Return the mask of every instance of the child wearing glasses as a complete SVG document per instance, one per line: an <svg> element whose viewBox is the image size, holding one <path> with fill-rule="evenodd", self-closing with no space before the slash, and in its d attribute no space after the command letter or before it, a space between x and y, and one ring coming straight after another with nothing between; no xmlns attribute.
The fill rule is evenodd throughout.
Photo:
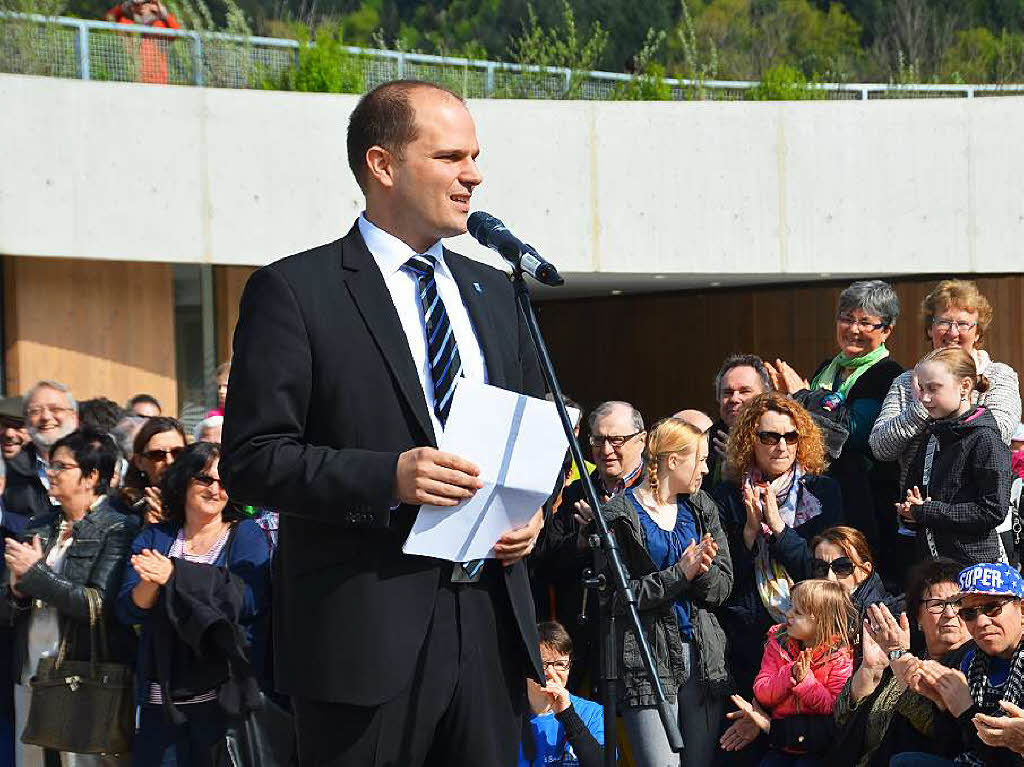
<svg viewBox="0 0 1024 767"><path fill-rule="evenodd" d="M604 729L604 710L602 705L571 695L566 689L572 658L572 640L563 626L555 621L538 624L540 649L545 677L544 688L532 680L526 680L531 717L524 727L519 766L526 767L557 765L563 767L600 767L603 763Z"/></svg>
<svg viewBox="0 0 1024 767"><path fill-rule="evenodd" d="M998 424L986 407L971 404L973 392L986 392L989 384L985 376L978 374L974 358L960 347L947 347L930 352L915 367L915 394L928 415L927 432L909 466L904 483L905 501L896 504L901 522L917 532L917 559L949 557L963 566L986 562L1007 562L1016 565L1017 557L1013 543L1013 516L1010 512L1010 455L1001 439Z"/></svg>
<svg viewBox="0 0 1024 767"><path fill-rule="evenodd" d="M850 622L853 609L846 589L834 581L816 579L800 582L791 591L791 603L786 622L772 627L765 648L760 671L754 681L754 695L774 720L801 715L831 717L836 700L851 676L853 669L850 642ZM817 758L828 744L821 744L820 751L799 749L795 744L783 750L771 749L761 762L762 767L781 765L808 767L819 764Z"/></svg>

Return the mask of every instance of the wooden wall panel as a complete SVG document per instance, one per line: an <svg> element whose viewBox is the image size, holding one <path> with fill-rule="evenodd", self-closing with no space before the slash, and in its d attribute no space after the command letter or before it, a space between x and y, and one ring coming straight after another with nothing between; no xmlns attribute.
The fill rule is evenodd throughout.
<svg viewBox="0 0 1024 767"><path fill-rule="evenodd" d="M609 398L632 401L650 422L685 407L697 407L717 416L712 381L722 360L732 352L752 352L770 360L781 356L807 377L823 359L835 353L835 311L838 294L849 282L818 283L541 302L537 313L565 392L589 408ZM1024 373L1024 275L1003 275L974 278L996 309L986 345L993 357ZM919 304L940 277L893 280L901 300L902 314L888 345L897 361L909 367L929 349L919 318Z"/></svg>
<svg viewBox="0 0 1024 767"><path fill-rule="evenodd" d="M234 329L238 316L239 303L243 289L248 278L254 270L254 267L239 266L215 266L213 270L215 315L216 321L216 349L218 363L230 360Z"/></svg>
<svg viewBox="0 0 1024 767"><path fill-rule="evenodd" d="M19 394L41 378L55 379L68 385L78 400L102 395L121 403L134 393L145 392L156 396L170 413L176 410L177 396L174 349L174 291L171 267L166 264L97 261L78 259L4 257L6 391Z"/></svg>

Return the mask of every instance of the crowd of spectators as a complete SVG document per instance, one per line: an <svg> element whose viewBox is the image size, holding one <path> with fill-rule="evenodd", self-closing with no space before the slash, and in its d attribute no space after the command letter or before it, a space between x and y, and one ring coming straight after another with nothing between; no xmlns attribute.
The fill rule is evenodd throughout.
<svg viewBox="0 0 1024 767"><path fill-rule="evenodd" d="M837 353L806 378L785 361L738 353L725 359L713 383L717 414L686 408L652 423L628 402L610 398L586 414L579 434L601 507L588 505L577 469L567 460L545 509L546 524L529 560L546 685L525 681L521 764L597 767L615 737L603 727L599 630L601 611L622 612L616 598L584 587L584 574L603 565L592 549L595 515L601 514L618 541L658 674L687 746L680 756L669 747L632 625L617 619L614 657L621 756L640 766L724 764L807 765L1021 764L1024 756L1024 582L1019 574L1024 443L1018 375L983 351L993 309L970 281L945 280L923 301L921 323L933 350L904 370L885 347L901 311L894 289L882 281L856 282L840 295L835 330ZM218 405L190 432L149 394L137 394L122 407L103 397L77 402L66 385L48 380L0 403L0 522L5 540L0 632L0 765L91 764L204 765L250 712L272 705L287 711L287 700L274 691L271 588L278 515L231 501L220 479L220 436L227 396L228 365L218 368ZM104 660L135 669L132 753L55 754L20 737L41 714L31 679L54 660L89 661L96 641L93 623L101 627Z"/></svg>

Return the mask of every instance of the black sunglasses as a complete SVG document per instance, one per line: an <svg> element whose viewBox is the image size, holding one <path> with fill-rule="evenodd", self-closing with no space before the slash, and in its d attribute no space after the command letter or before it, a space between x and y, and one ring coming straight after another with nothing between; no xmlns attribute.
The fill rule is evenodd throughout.
<svg viewBox="0 0 1024 767"><path fill-rule="evenodd" d="M193 476L193 480L200 485L207 488L211 487L215 484L219 484L223 489L223 484L220 478L205 474L198 474Z"/></svg>
<svg viewBox="0 0 1024 767"><path fill-rule="evenodd" d="M793 431L785 433L781 433L769 431L758 431L757 436L762 445L769 446L773 446L778 445L781 440L785 440L788 445L796 445L800 438L797 431Z"/></svg>
<svg viewBox="0 0 1024 767"><path fill-rule="evenodd" d="M177 459L184 451L185 447L176 447L168 449L161 449L157 448L144 451L142 455L149 460L154 462L161 461L165 461L167 456Z"/></svg>
<svg viewBox="0 0 1024 767"><path fill-rule="evenodd" d="M820 579L827 578L830 570L835 573L837 577L847 577L853 574L856 566L849 557L840 557L828 562L815 557L812 561L812 573L816 579Z"/></svg>
<svg viewBox="0 0 1024 767"><path fill-rule="evenodd" d="M966 622L974 622L982 612L989 618L994 618L1000 615L1002 611L1011 600L1003 600L984 603L973 607L960 607L958 611L959 616Z"/></svg>

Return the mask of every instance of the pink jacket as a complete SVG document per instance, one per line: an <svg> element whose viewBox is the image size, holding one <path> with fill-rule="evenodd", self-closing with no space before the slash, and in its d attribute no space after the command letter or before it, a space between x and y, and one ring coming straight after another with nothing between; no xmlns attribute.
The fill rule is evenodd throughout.
<svg viewBox="0 0 1024 767"><path fill-rule="evenodd" d="M760 704L771 713L772 718L778 719L800 714L831 715L837 698L853 672L852 654L848 646L835 650L815 649L811 670L799 684L794 685L791 676L794 659L801 652L798 643L785 636L785 623L771 627L760 670L754 681L754 694Z"/></svg>

